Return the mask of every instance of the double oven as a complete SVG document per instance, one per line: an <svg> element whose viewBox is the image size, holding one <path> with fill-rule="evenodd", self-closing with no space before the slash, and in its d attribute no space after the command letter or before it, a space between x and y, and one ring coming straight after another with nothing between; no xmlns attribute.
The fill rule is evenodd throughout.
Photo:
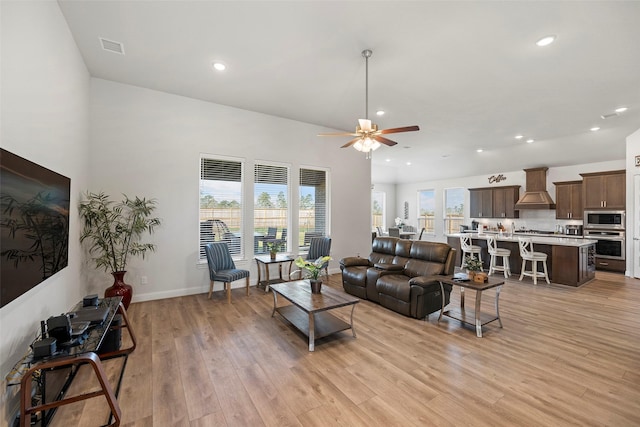
<svg viewBox="0 0 640 427"><path fill-rule="evenodd" d="M617 211L584 211L584 237L598 241L596 242L596 256L602 258L620 260L624 261L626 259L625 252L625 210Z"/></svg>

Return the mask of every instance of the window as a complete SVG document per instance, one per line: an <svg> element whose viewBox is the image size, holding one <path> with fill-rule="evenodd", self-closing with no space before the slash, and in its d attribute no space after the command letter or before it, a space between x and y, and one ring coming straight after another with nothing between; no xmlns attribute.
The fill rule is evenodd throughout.
<svg viewBox="0 0 640 427"><path fill-rule="evenodd" d="M376 191L372 191L372 225L374 229L380 228L380 230L384 230L386 222L385 214L386 206L386 196L385 192Z"/></svg>
<svg viewBox="0 0 640 427"><path fill-rule="evenodd" d="M328 233L328 202L329 198L327 172L326 170L300 168L299 196L300 198L299 205L299 229L298 244L300 249L304 250L308 249L312 237L326 236Z"/></svg>
<svg viewBox="0 0 640 427"><path fill-rule="evenodd" d="M464 212L464 206L465 188L451 188L449 189L445 189L444 194L444 233L447 234L458 233L461 225L464 219L463 210Z"/></svg>
<svg viewBox="0 0 640 427"><path fill-rule="evenodd" d="M256 164L254 168L254 253L266 253L265 240L274 239L284 240L284 245L279 251L287 251L286 245L287 239L287 230L289 222L289 202L290 198L289 185L289 167L273 164Z"/></svg>
<svg viewBox="0 0 640 427"><path fill-rule="evenodd" d="M204 244L215 241L226 241L233 259L239 259L243 256L242 213L242 207L243 161L227 158L217 158L202 156L200 168L200 183L199 192L200 196L199 223L199 260L207 262L204 250Z"/></svg>
<svg viewBox="0 0 640 427"><path fill-rule="evenodd" d="M434 222L435 206L435 190L422 190L418 192L418 228L425 228L425 232L428 233L435 234Z"/></svg>

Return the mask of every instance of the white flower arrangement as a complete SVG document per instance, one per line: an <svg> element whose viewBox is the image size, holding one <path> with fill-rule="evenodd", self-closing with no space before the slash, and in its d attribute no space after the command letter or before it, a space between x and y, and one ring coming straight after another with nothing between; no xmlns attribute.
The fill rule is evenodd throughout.
<svg viewBox="0 0 640 427"><path fill-rule="evenodd" d="M395 225L400 228L404 226L403 218L397 217L395 219Z"/></svg>

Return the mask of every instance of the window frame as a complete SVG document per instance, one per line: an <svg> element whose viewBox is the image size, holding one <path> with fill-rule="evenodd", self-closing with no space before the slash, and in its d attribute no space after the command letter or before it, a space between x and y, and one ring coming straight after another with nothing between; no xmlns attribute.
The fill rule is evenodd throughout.
<svg viewBox="0 0 640 427"><path fill-rule="evenodd" d="M255 212L257 208L258 210L256 196L256 188L259 183L256 180L256 167L261 166L278 167L286 169L286 182L287 190L285 195L287 204L286 213L287 217L285 222L287 230L291 230L292 218L292 175L291 171L293 166L289 163L278 162L265 160L255 160L253 166L253 190L252 194L253 220L251 226L253 234L256 232L255 222L256 218ZM291 253L291 235L289 231L285 240L286 248L283 252ZM258 252L256 243L253 243L254 255L265 253L263 252ZM277 230L281 232L283 230Z"/></svg>
<svg viewBox="0 0 640 427"><path fill-rule="evenodd" d="M417 191L417 208L416 217L417 227L420 231L424 226L425 230L425 235L434 236L436 235L435 225L437 216L436 209L436 191L433 187L428 189L421 189ZM432 230L429 230L426 226L426 217L422 224L421 213L422 206L421 203L421 193L426 192L431 192L432 194L433 211L432 226Z"/></svg>
<svg viewBox="0 0 640 427"><path fill-rule="evenodd" d="M238 254L232 254L232 258L235 261L243 260L245 256L244 246L245 234L245 213L246 209L245 202L245 171L246 159L244 158L219 155L208 153L200 153L199 157L198 180L198 235L197 264L207 264L206 255L202 256L201 249L203 245L202 235L201 206L202 177L203 167L203 159L217 161L239 163L240 181L229 180L229 182L239 182L240 191L239 198L240 209L239 212L240 217L239 224L240 249Z"/></svg>
<svg viewBox="0 0 640 427"><path fill-rule="evenodd" d="M298 169L298 205L297 220L298 240L294 244L300 253L304 253L308 252L309 247L300 244L301 221L300 220L300 188L302 185L300 182L302 178L302 170L319 171L324 172L325 176L326 199L325 202L325 224L324 237L330 237L331 233L331 172L330 168L306 165L300 165Z"/></svg>
<svg viewBox="0 0 640 427"><path fill-rule="evenodd" d="M464 220L465 197L465 193L467 189L463 187L450 187L443 190L443 233L444 235L451 234L459 232L459 228L456 230L451 229L448 225L450 221L453 221L453 218L459 218L460 223L457 226L461 225ZM460 212L460 216L458 217L449 218L447 214L447 193L451 190L459 190L460 192L459 196L460 196L462 200Z"/></svg>
<svg viewBox="0 0 640 427"><path fill-rule="evenodd" d="M382 194L382 202L381 211L382 209L381 218L381 222L380 226L383 232L386 228L386 193L387 192L373 189L371 191L371 212L372 230L377 230L377 226L375 225L374 216L374 208L373 204L375 200L374 199L374 194Z"/></svg>

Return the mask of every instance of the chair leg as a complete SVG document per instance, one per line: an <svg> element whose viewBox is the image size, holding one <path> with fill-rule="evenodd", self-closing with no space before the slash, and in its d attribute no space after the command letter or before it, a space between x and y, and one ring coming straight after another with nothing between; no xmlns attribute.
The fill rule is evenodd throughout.
<svg viewBox="0 0 640 427"><path fill-rule="evenodd" d="M543 264L545 279L548 285L550 282L548 277L547 264L545 260L543 263Z"/></svg>
<svg viewBox="0 0 640 427"><path fill-rule="evenodd" d="M510 277L511 274L510 269L509 257L508 256L504 256L503 258L504 276L506 278Z"/></svg>
<svg viewBox="0 0 640 427"><path fill-rule="evenodd" d="M249 277L247 277L246 280L246 295L248 296L250 295L249 290L250 285L249 281Z"/></svg>
<svg viewBox="0 0 640 427"><path fill-rule="evenodd" d="M229 282L225 282L225 288L227 295L228 304L231 304L231 283Z"/></svg>
<svg viewBox="0 0 640 427"><path fill-rule="evenodd" d="M210 287L208 295L208 299L211 299L212 295L212 294L214 283L213 281L210 281Z"/></svg>
<svg viewBox="0 0 640 427"><path fill-rule="evenodd" d="M531 261L532 265L532 274L534 285L537 285L537 280L538 272L537 267L537 263L536 259Z"/></svg>
<svg viewBox="0 0 640 427"><path fill-rule="evenodd" d="M519 280L522 281L522 278L523 280L526 265L526 261L524 258L522 261L521 274Z"/></svg>

